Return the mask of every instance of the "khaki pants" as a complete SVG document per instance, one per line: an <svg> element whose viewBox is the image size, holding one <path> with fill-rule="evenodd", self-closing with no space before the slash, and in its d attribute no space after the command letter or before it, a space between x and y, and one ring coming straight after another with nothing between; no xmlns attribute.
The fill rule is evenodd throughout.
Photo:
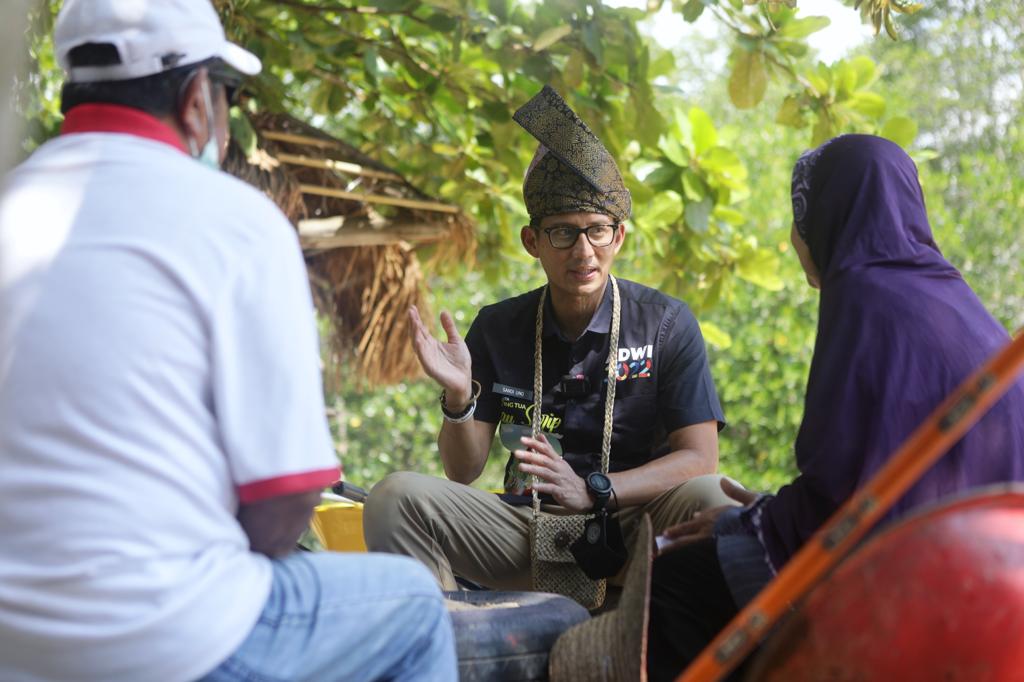
<svg viewBox="0 0 1024 682"><path fill-rule="evenodd" d="M433 572L443 590L456 590L455 574L491 589L528 590L531 586L531 567L529 533L530 506L514 507L503 502L494 494L443 479L410 472L398 472L390 475L374 487L364 509L364 535L369 551L403 554L418 559ZM655 533L689 519L699 510L737 503L723 493L720 486L721 475L707 475L694 478L662 494L647 504L623 509L618 514L627 547L631 547L638 523L643 513L650 514Z"/></svg>

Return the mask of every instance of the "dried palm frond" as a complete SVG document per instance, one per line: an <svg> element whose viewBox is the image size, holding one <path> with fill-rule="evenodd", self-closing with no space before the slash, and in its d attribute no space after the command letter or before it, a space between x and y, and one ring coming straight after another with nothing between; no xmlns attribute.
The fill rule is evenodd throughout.
<svg viewBox="0 0 1024 682"><path fill-rule="evenodd" d="M411 345L408 322L408 310L414 304L427 314L422 288L423 277L415 254L408 246L391 245L333 250L310 259L310 267L316 278L320 308L329 313L331 321L329 361L326 368L329 381L358 386L371 386L391 384L422 374Z"/></svg>
<svg viewBox="0 0 1024 682"><path fill-rule="evenodd" d="M305 202L296 179L261 149L257 149L255 154L247 158L239 146L233 143L229 145L228 154L223 165L225 171L263 191L277 205L293 224L307 217Z"/></svg>
<svg viewBox="0 0 1024 682"><path fill-rule="evenodd" d="M461 210L429 198L391 169L362 154L359 150L285 114L262 113L249 117L256 137L255 149L248 156L233 144L225 169L262 190L277 203L294 224L315 225L316 236L301 231L315 302L330 325L325 363L325 381L330 389L340 385L377 386L419 376L421 371L409 339L407 311L412 304L418 306L428 320L423 271L414 249L419 245L431 248L427 267L473 263L476 248L473 223ZM384 201L370 201L367 197L379 197Z"/></svg>

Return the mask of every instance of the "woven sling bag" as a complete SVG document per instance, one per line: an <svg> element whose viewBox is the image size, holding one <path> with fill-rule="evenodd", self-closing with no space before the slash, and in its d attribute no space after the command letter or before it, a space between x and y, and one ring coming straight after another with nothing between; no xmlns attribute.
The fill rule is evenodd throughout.
<svg viewBox="0 0 1024 682"><path fill-rule="evenodd" d="M532 496L532 514L530 526L531 560L533 589L568 596L590 610L600 607L605 599L607 580L592 580L580 569L571 551L572 544L583 534L585 525L593 514L554 514L541 511L539 496L534 486ZM614 277L609 277L612 288L613 306L607 365L607 386L602 443L601 472L608 473L613 422L613 412L617 375L616 353L619 339L620 319L620 305L618 285ZM542 377L542 341L543 313L547 290L547 286L542 290L536 314L534 391L534 407L532 417L532 435L535 440L541 432Z"/></svg>

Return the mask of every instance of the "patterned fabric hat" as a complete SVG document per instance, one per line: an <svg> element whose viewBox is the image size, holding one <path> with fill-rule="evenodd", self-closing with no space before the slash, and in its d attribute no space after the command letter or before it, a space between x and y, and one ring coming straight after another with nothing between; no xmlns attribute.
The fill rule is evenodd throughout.
<svg viewBox="0 0 1024 682"><path fill-rule="evenodd" d="M791 190L794 223L798 233L805 243L809 243L810 226L807 219L812 181L816 165L822 154L830 144L845 136L840 136L827 141L816 148L805 151L795 163L792 175Z"/></svg>
<svg viewBox="0 0 1024 682"><path fill-rule="evenodd" d="M615 161L597 137L573 111L556 91L545 85L541 92L515 112L513 119L541 143L527 171L523 188L525 204L531 220L535 224L545 217L562 213L589 212L607 214L617 222L628 220L631 212L631 199Z"/></svg>

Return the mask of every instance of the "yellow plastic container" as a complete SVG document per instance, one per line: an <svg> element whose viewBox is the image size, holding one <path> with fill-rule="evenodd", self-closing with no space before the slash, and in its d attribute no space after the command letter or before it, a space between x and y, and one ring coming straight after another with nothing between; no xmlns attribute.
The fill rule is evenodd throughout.
<svg viewBox="0 0 1024 682"><path fill-rule="evenodd" d="M328 550L343 552L367 552L363 534L363 505L358 503L333 502L316 506L311 523L312 530L323 547Z"/></svg>

